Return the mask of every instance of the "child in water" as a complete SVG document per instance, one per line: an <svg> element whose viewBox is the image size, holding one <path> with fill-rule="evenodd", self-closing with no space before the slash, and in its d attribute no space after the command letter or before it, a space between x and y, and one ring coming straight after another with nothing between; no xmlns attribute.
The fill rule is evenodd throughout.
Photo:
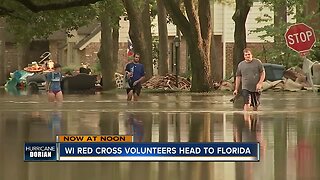
<svg viewBox="0 0 320 180"><path fill-rule="evenodd" d="M46 74L46 88L49 102L54 102L54 101L58 102L62 102L63 100L63 95L61 87L62 76L61 71L61 65L57 63L55 63L54 66L54 71Z"/></svg>

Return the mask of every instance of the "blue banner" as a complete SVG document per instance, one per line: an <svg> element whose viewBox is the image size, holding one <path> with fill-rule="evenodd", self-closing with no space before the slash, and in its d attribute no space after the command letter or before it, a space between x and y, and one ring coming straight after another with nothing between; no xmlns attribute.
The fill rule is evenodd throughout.
<svg viewBox="0 0 320 180"><path fill-rule="evenodd" d="M58 160L63 161L137 161L259 161L259 143L244 143L222 142L213 142L211 143L60 143L59 148L59 155Z"/></svg>
<svg viewBox="0 0 320 180"><path fill-rule="evenodd" d="M27 161L56 161L57 159L57 150L56 143L25 143L24 150L24 160Z"/></svg>

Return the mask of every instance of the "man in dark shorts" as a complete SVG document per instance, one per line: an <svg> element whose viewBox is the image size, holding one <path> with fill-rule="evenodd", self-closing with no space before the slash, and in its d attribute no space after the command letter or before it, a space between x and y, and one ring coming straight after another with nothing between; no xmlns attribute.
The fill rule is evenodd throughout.
<svg viewBox="0 0 320 180"><path fill-rule="evenodd" d="M254 111L258 110L258 106L260 105L260 96L264 79L265 79L265 71L261 61L252 57L252 51L248 48L247 48L243 50L244 55L244 59L243 61L239 63L236 74L236 80L235 89L233 93L235 95L237 95L239 91L240 81L242 82L242 95L244 99L244 106L243 110L248 111L250 107L251 106L252 106Z"/></svg>
<svg viewBox="0 0 320 180"><path fill-rule="evenodd" d="M142 87L142 81L143 81L145 77L145 73L143 64L139 63L140 57L140 55L136 53L137 54L134 54L134 61L127 64L125 69L125 73L129 82L128 82L130 87L126 89L127 93L127 101L131 101L133 96L133 100L136 101L138 100L138 95L139 97Z"/></svg>

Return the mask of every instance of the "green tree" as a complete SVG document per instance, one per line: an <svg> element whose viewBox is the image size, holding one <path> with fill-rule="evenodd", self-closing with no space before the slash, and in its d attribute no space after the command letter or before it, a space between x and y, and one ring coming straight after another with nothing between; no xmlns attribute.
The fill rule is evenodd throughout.
<svg viewBox="0 0 320 180"><path fill-rule="evenodd" d="M275 13L271 17L268 13L256 18L257 23L264 22L268 22L271 24L256 29L252 31L253 33L260 32L264 33L259 37L267 43L272 45L267 45L264 51L260 52L257 56L263 57L267 62L271 63L282 64L288 68L296 65L302 63L302 59L298 53L288 48L285 41L284 35L288 27L296 22L302 22L312 27L315 27L319 26L319 22L313 20L320 17L319 10L312 12L307 10L308 4L309 6L309 1L299 0L263 0L264 6L260 9L268 8ZM319 43L317 42L313 49L311 51L309 58L316 60L320 59ZM319 30L315 28L316 34L319 34ZM291 19L287 19L287 15L293 18Z"/></svg>
<svg viewBox="0 0 320 180"><path fill-rule="evenodd" d="M68 1L58 0L54 1L26 0L0 0L0 15L3 19L3 23L1 24L1 28L6 27L8 30L13 32L20 43L18 44L19 54L25 54L23 51L27 49L29 41L33 38L46 37L53 31L60 29L72 30L88 22L88 19L92 19L93 13L90 8L82 8L93 2L92 0L89 1L85 0L80 2L78 1ZM2 75L0 82L3 85L7 75L6 66L2 66L0 70ZM26 62L21 61L23 58L18 57L17 60L22 66L26 65ZM50 11L56 9L67 8L71 8L69 12L62 10ZM5 58L0 58L0 64L6 64ZM0 49L4 50L4 43L0 44ZM5 36L0 37L1 42L4 42ZM75 8L75 6L80 6L79 8Z"/></svg>
<svg viewBox="0 0 320 180"><path fill-rule="evenodd" d="M46 1L40 0L36 1L26 0L15 0L11 1L7 0L3 0L0 4L0 9L5 9L6 11L0 11L1 14L8 17L8 21L13 30L20 39L21 40L28 40L35 37L46 37L55 30L66 29L66 31L75 29L92 21L94 17L99 16L102 28L102 37L101 47L98 55L101 63L103 79L104 84L103 89L109 89L114 88L113 77L115 69L114 67L117 63L119 28L119 16L123 13L123 9L121 5L120 1L103 0L69 0L71 1L64 0ZM91 5L99 1L102 1L99 4Z"/></svg>
<svg viewBox="0 0 320 180"><path fill-rule="evenodd" d="M0 3L0 15L3 17L7 17L7 21L13 25L13 29L17 26L14 30L18 34L26 30L28 31L22 35L26 38L32 38L35 36L45 36L54 31L63 28L68 29L77 28L82 25L88 23L96 14L94 10L90 4L100 0L81 0L83 1L75 0L68 1L64 0L57 0L53 1L49 0L2 0Z"/></svg>

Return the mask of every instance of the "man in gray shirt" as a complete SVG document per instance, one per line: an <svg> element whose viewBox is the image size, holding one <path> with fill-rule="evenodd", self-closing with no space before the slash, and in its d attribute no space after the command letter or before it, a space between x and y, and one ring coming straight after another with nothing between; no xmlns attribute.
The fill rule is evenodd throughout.
<svg viewBox="0 0 320 180"><path fill-rule="evenodd" d="M247 48L243 50L244 56L244 60L238 64L237 72L236 73L236 78L235 89L233 93L235 95L237 95L239 91L240 81L242 82L242 95L244 99L245 104L244 105L244 111L248 111L251 105L255 111L257 110L259 105L260 105L260 101L259 101L262 88L262 85L265 78L265 71L263 66L260 60L253 58L252 53L252 51L248 48Z"/></svg>

